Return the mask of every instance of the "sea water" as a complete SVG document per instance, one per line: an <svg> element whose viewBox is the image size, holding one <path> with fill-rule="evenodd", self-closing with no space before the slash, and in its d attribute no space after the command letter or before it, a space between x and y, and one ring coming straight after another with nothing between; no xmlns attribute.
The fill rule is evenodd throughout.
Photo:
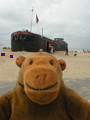
<svg viewBox="0 0 90 120"><path fill-rule="evenodd" d="M71 52L75 52L75 51L79 52L83 52L83 48L69 48L67 49Z"/></svg>
<svg viewBox="0 0 90 120"><path fill-rule="evenodd" d="M85 52L86 51L90 51L90 48L85 48L87 47L83 48L70 48L69 46L68 50L71 52L73 52L77 51L78 53L82 53L84 49Z"/></svg>

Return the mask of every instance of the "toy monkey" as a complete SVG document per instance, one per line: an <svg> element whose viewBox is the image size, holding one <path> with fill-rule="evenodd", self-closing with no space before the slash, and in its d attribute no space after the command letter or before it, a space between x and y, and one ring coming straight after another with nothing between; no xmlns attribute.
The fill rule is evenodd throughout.
<svg viewBox="0 0 90 120"><path fill-rule="evenodd" d="M50 54L48 53L43 52L39 52L37 53L32 55L26 58L21 56L16 59L16 64L20 67L20 71L17 82L15 87L7 93L3 95L0 96L0 120L90 120L90 103L84 98L76 92L69 88L65 86L62 77L62 72L66 67L66 62L62 60L58 60Z"/></svg>

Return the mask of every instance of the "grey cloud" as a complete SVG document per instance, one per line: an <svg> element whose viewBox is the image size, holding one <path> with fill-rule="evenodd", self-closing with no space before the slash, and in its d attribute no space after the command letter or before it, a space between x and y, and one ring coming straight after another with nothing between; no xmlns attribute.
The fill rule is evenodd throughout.
<svg viewBox="0 0 90 120"><path fill-rule="evenodd" d="M79 47L79 44L83 43L82 44L80 47L89 47L90 41L90 9L89 4L90 6L90 1L88 0L74 0L76 1L68 0L27 0L2 0L4 1L0 1L0 32L3 33L11 33L18 30L26 29L30 29L30 25L31 13L32 6L34 8L33 21L33 27L32 32L40 33L41 35L41 29L44 28L44 35L53 39L56 37L64 37L67 42L69 43L69 47ZM36 24L35 19L35 15L37 14L39 18L39 22L38 25ZM4 40L7 39L7 35L6 38L4 35L4 38L0 35L0 38L4 39ZM10 38L8 38L8 41L10 41Z"/></svg>

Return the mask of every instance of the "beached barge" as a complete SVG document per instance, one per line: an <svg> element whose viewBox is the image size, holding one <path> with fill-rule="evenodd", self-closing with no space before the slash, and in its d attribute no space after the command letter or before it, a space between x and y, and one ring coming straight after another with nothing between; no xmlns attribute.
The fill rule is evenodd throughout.
<svg viewBox="0 0 90 120"><path fill-rule="evenodd" d="M38 49L43 49L43 51L50 52L50 51L53 46L53 51L62 51L66 50L66 49L68 45L63 39L64 38L55 38L54 40L48 39L50 38L43 37L38 34L32 33L33 32L23 31L18 31L11 34L11 50L14 51L25 51L36 52L40 50Z"/></svg>

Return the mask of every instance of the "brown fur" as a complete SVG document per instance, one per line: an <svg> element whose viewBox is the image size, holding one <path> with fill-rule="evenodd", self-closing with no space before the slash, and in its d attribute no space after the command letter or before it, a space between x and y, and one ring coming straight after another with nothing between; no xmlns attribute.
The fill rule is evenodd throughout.
<svg viewBox="0 0 90 120"><path fill-rule="evenodd" d="M41 52L28 57L28 58L19 57L16 61L16 64L20 67L21 67L18 79L16 85L12 90L5 94L1 96L0 97L0 120L90 120L90 103L80 95L71 89L67 88L64 84L63 80L62 79L62 70L64 70L66 66L65 62L61 60L57 61L54 57L47 53ZM28 85L34 88L40 89L47 88L49 89L45 90L40 90L42 91L33 90L27 86L26 81L28 84ZM55 82L59 82L56 85L50 88L48 88L48 87L52 86Z"/></svg>

